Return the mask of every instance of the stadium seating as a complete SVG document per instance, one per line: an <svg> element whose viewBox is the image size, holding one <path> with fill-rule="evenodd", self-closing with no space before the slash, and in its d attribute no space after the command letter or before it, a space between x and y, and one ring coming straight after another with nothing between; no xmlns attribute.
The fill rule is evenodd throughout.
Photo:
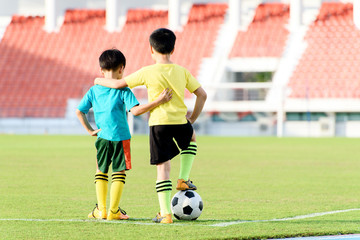
<svg viewBox="0 0 360 240"><path fill-rule="evenodd" d="M285 26L289 20L289 5L281 3L264 3L266 4L261 4L257 7L254 18L246 31L239 31L232 49L228 58L263 57L281 57L289 33Z"/></svg>
<svg viewBox="0 0 360 240"><path fill-rule="evenodd" d="M0 43L0 84L2 92L0 96L0 117L17 117L64 118L68 99L81 98L92 84L95 77L100 76L98 57L103 50L115 47L121 50L127 58L126 75L146 65L153 64L149 53L148 36L154 29L167 26L168 11L140 9L129 10L127 14L127 20L121 31L110 33L105 30L105 10L66 10L63 24L58 31L49 33L43 30L44 26L44 17L34 17L14 16ZM184 26L183 31L176 32L177 38L176 50L173 59L177 63L186 67L196 76L201 63L202 58L211 56L214 47L214 43L219 27L223 22L227 6L226 4L200 4L193 6L190 12L188 23ZM146 97L146 91L139 89L134 92L140 98Z"/></svg>
<svg viewBox="0 0 360 240"><path fill-rule="evenodd" d="M288 86L292 89L290 98L344 98L348 99L360 97L360 81L359 77L360 73L360 31L355 26L353 22L353 5L348 3L328 2L324 2L314 23L309 27L304 40L308 45L290 79Z"/></svg>
<svg viewBox="0 0 360 240"><path fill-rule="evenodd" d="M105 10L68 10L65 15L64 23L58 32L50 33L43 31L44 17L30 17L14 16L4 35L0 46L1 64L0 71L2 88L6 89L1 96L0 109L0 117L64 117L68 98L80 98L92 84L94 78L99 76L98 56L104 49L116 47L122 50L127 57L128 65L125 71L132 72L142 66L152 63L149 55L145 54L148 49L147 38L152 29L167 25L167 11L145 11L139 10L129 11L128 20L121 32L109 33L104 29L105 21Z"/></svg>

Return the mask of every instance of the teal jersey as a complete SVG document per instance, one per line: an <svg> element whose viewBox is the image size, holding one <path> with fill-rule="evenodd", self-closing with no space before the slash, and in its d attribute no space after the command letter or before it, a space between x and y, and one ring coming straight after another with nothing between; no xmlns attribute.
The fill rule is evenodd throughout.
<svg viewBox="0 0 360 240"><path fill-rule="evenodd" d="M135 96L129 88L115 89L104 87L99 85L95 85L89 89L79 104L78 109L86 115L90 109L93 108L96 126L101 130L97 136L110 141L120 141L130 139L131 137L127 120L126 111L130 111L130 109L139 104Z"/></svg>

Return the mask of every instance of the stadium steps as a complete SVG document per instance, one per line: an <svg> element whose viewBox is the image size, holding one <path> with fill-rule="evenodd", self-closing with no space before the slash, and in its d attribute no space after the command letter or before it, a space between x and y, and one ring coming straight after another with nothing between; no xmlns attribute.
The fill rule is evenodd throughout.
<svg viewBox="0 0 360 240"><path fill-rule="evenodd" d="M303 39L307 31L307 26L303 26L298 29L290 34L284 51L272 80L272 85L266 97L266 101L271 105L275 105L280 107L283 103L284 99L289 93L290 89L287 88L288 83L290 78L300 59L306 48L306 44L304 43Z"/></svg>
<svg viewBox="0 0 360 240"><path fill-rule="evenodd" d="M182 31L176 32L177 38L175 51L173 56L173 60L180 65L187 67L192 74L197 77L199 73L200 65L203 59L211 57L215 49L215 42L220 28L224 21L227 8L227 4L207 3L209 4L194 4L190 10L188 20Z"/></svg>
<svg viewBox="0 0 360 240"><path fill-rule="evenodd" d="M236 33L236 37L228 56L228 68L235 72L241 71L245 72L262 71L275 71L277 66L280 61L286 47L289 32L286 27L289 20L289 5L281 3L264 3L259 5L255 10L255 14L253 19L246 30L241 29ZM258 100L254 101L233 101L227 100L220 103L224 106L224 104L232 109L232 111L266 111L266 109L275 109L273 105L269 105L266 101L262 101ZM266 88L263 83L258 83L259 88ZM242 86L237 85L239 89ZM247 83L243 83L248 87ZM234 93L231 91L230 95ZM252 86L256 84L255 82Z"/></svg>
<svg viewBox="0 0 360 240"><path fill-rule="evenodd" d="M208 30L212 32L207 34L213 36L208 43L207 41L207 46L201 46L209 49L203 53L207 54L201 59L197 74L197 78L202 85L206 89L208 96L207 104L211 104L212 94L211 95L212 89L207 87L214 84L214 81L218 78L219 72L224 70L227 57L224 53L229 52L225 49L229 48L229 36L228 32L234 29L229 29L229 25L225 24L225 19L228 7L228 4L208 4L206 7L213 11L208 11L208 16L203 16L201 21L204 21ZM196 16L197 12L193 11L191 14ZM194 21L194 18L191 18L190 21ZM204 40L198 39L202 42ZM212 20L209 18L215 18ZM214 27L214 23L216 23Z"/></svg>

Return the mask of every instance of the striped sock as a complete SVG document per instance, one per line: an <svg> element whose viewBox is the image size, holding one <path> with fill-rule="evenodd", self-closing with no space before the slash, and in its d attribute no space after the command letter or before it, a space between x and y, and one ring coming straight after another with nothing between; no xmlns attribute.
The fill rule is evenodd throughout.
<svg viewBox="0 0 360 240"><path fill-rule="evenodd" d="M106 209L106 201L108 186L108 174L102 173L96 173L95 178L96 193L98 205L98 208L101 212L101 210Z"/></svg>
<svg viewBox="0 0 360 240"><path fill-rule="evenodd" d="M187 149L181 151L180 162L180 168L179 179L184 179L186 182L189 178L189 177L192 167L193 162L195 158L197 150L197 146L196 142L190 142L190 143Z"/></svg>
<svg viewBox="0 0 360 240"><path fill-rule="evenodd" d="M126 174L124 173L116 173L112 174L112 182L110 192L110 209L113 213L117 212L121 198L123 190L125 183Z"/></svg>
<svg viewBox="0 0 360 240"><path fill-rule="evenodd" d="M160 207L160 212L161 216L165 216L165 214L171 214L171 200L172 184L171 180L161 180L156 182L156 188L158 196Z"/></svg>

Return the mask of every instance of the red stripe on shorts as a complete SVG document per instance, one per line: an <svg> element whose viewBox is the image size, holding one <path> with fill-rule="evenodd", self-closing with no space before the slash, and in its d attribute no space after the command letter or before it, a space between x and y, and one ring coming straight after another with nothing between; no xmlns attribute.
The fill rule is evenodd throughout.
<svg viewBox="0 0 360 240"><path fill-rule="evenodd" d="M126 140L124 140L122 141L124 153L125 158L126 170L130 170L132 168L131 164L131 160L130 143L130 139Z"/></svg>

